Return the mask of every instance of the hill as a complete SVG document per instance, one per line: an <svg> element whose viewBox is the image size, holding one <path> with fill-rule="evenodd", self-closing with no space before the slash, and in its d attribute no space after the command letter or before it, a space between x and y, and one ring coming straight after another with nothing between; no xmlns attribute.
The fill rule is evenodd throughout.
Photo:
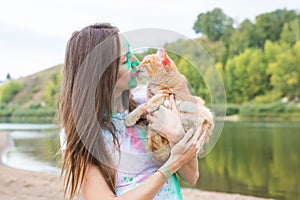
<svg viewBox="0 0 300 200"><path fill-rule="evenodd" d="M11 80L0 86L0 121L5 122L52 122L54 116L56 112L56 108L59 92L59 87L61 79L62 73L62 65L58 65L53 67L52 67L34 74L15 80Z"/></svg>
<svg viewBox="0 0 300 200"><path fill-rule="evenodd" d="M58 66L51 67L45 70L36 73L26 77L21 78L17 80L16 81L22 85L23 89L19 92L13 96L13 98L10 103L15 106L19 106L23 108L30 107L30 105L39 104L45 104L45 94L47 86L53 80L62 73L62 65L56 65Z"/></svg>

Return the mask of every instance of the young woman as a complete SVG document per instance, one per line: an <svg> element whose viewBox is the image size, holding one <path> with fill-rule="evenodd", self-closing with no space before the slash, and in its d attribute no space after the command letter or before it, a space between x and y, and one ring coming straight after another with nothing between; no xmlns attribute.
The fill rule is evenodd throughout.
<svg viewBox="0 0 300 200"><path fill-rule="evenodd" d="M173 95L169 96L172 106L171 110L162 107L147 118L151 126L161 129L162 135L174 144L169 159L161 166L155 163L147 152L145 145L147 127L142 121L137 126L126 128L124 118L136 105L130 92L135 85L133 70L127 65L131 62L126 54L121 55L121 44L118 33L118 29L108 24L104 23L88 26L74 33L68 42L63 72L63 79L59 104L59 119L63 128L61 136L65 136L65 141L62 147L64 158L62 173L64 177L64 193L69 195L69 199L73 199L77 192L81 191L86 200L113 199L128 199L132 200L155 199L183 199L175 172L188 183L194 185L199 178L197 157L201 144L200 130L190 130L186 133L182 132L180 120ZM96 91L94 95L95 109L97 120L91 123L100 125L101 129L95 132L92 127L84 114L74 115L73 105L80 110L80 106L85 105L89 98L85 93L81 94L75 82L77 77L81 75L80 70L87 66L83 64L93 49L111 37L111 45L104 51L110 54L116 54L115 58L105 70L104 66L94 65L95 69L103 69L103 73L96 87ZM87 81L95 80L98 74L92 70ZM79 131L77 127L86 127L83 131ZM156 122L164 120L164 124L160 123L153 126ZM162 116L168 116L165 120ZM76 98L73 97L76 92Z"/></svg>

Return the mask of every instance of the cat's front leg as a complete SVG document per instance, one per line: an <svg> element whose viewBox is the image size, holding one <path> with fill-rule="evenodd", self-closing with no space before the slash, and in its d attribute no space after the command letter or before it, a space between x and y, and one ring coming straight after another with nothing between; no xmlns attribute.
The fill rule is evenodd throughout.
<svg viewBox="0 0 300 200"><path fill-rule="evenodd" d="M145 112L146 114L146 106L147 108L146 103L139 105L136 109L129 113L125 118L125 122L126 126L128 126L129 127L134 125L141 117Z"/></svg>
<svg viewBox="0 0 300 200"><path fill-rule="evenodd" d="M169 94L168 94L161 93L157 94L152 97L151 98L148 102L146 106L147 112L150 113L158 109L160 105L164 105L163 104L165 100L165 99L169 97Z"/></svg>

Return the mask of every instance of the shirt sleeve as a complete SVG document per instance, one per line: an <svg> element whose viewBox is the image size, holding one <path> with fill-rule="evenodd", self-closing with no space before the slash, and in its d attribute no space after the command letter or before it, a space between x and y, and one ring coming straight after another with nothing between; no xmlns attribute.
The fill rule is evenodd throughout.
<svg viewBox="0 0 300 200"><path fill-rule="evenodd" d="M61 151L65 151L66 149L66 135L64 130L63 128L60 132L60 139Z"/></svg>

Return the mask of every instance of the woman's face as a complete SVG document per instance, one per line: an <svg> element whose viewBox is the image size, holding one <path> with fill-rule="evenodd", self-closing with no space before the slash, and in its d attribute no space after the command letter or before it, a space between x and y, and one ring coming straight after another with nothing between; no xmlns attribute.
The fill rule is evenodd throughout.
<svg viewBox="0 0 300 200"><path fill-rule="evenodd" d="M117 81L116 85L117 89L122 90L122 91L127 90L131 88L129 84L130 81L136 81L134 77L132 77L132 75L131 68L128 68L127 61L127 56L125 55L121 55L120 58L120 64L119 68ZM135 80L132 80L133 79Z"/></svg>

